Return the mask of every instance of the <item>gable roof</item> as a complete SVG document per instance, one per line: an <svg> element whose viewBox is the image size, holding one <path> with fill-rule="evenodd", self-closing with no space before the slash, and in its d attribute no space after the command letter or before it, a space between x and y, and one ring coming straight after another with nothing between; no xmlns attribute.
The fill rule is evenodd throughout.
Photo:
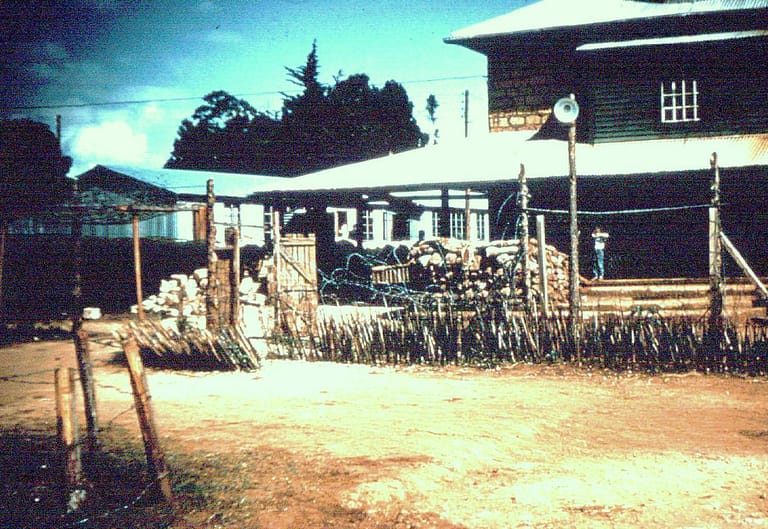
<svg viewBox="0 0 768 529"><path fill-rule="evenodd" d="M529 179L568 177L569 171L566 141L531 139L532 131L492 133L461 141L430 146L363 162L346 165L277 182L266 182L254 190L254 199L268 195L330 193L368 193L372 190L415 190L448 187L478 189L517 182L521 163ZM768 168L768 134L747 135L588 144L578 144L576 148L577 175L587 177L601 177L672 173L688 171L708 171L711 154L716 151L721 168L763 166Z"/></svg>
<svg viewBox="0 0 768 529"><path fill-rule="evenodd" d="M243 199L250 195L255 187L272 180L285 181L285 178L271 176L176 169L159 169L119 165L97 165L77 177L81 191L97 186L113 192L121 192L127 195L135 194L131 200L146 200L150 202L154 199L166 203L170 200L205 200L207 193L207 183L209 179L214 181L214 193L217 198Z"/></svg>
<svg viewBox="0 0 768 529"><path fill-rule="evenodd" d="M696 0L660 3L635 0L590 0L588 9L584 2L569 0L541 0L533 4L525 6L503 15L454 31L444 40L448 43L458 43L496 36L518 34L574 27L667 17L681 17L699 14L760 9L768 7L768 0Z"/></svg>

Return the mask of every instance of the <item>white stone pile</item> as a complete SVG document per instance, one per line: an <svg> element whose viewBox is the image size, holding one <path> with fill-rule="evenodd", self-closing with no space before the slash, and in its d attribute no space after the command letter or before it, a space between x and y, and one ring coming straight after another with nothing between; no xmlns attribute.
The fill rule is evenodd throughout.
<svg viewBox="0 0 768 529"><path fill-rule="evenodd" d="M159 292L150 296L143 300L142 307L145 312L151 314L156 314L164 318L185 318L191 322L202 319L202 325L204 329L206 309L205 290L207 286L208 268L198 268L191 275L181 274L172 274L169 279L162 279L159 288ZM138 313L138 305L131 306L131 313Z"/></svg>

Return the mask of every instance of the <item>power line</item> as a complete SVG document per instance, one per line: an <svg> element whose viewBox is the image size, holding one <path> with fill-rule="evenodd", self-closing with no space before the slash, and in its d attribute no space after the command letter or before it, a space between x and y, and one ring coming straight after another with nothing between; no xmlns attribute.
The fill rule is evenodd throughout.
<svg viewBox="0 0 768 529"><path fill-rule="evenodd" d="M144 99L95 102L47 105L7 106L1 106L0 109L5 110L39 110L73 108L83 108L105 106L128 105L158 103L191 101L203 99L199 96L186 96L188 97ZM401 84L411 84L430 83L476 79L484 79L488 76L482 75L470 75L466 76L459 76L425 79L412 80L399 82ZM256 96L279 95L285 94L285 90L276 90L272 91L232 94L235 97Z"/></svg>
<svg viewBox="0 0 768 529"><path fill-rule="evenodd" d="M74 108L80 108L117 105L143 104L187 101L203 99L200 96L190 97L166 98L134 100L110 101L100 102L46 105L20 106L0 107L6 110L30 110L51 109ZM241 94L232 94L237 97L259 95L275 95L283 93L279 91L271 92L265 92Z"/></svg>

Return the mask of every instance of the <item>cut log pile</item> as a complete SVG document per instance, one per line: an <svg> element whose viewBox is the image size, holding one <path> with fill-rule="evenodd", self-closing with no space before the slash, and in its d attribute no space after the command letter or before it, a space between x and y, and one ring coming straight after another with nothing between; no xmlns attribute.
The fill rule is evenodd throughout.
<svg viewBox="0 0 768 529"><path fill-rule="evenodd" d="M520 252L521 244L519 240L506 240L477 245L465 241L453 239L422 241L411 248L409 256L409 269L410 281L418 288L440 292L449 292L467 301L477 298L486 298L497 295L507 298L522 295L523 271ZM555 247L548 245L544 248L547 267L548 295L552 303L568 302L569 265L568 255L558 251ZM528 265L531 275L531 287L534 292L538 292L539 278L538 256L539 248L537 239L529 239Z"/></svg>

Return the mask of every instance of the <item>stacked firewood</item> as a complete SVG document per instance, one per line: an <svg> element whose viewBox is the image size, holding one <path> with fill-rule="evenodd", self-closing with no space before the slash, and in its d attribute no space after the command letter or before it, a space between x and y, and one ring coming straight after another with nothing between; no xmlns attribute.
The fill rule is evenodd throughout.
<svg viewBox="0 0 768 529"><path fill-rule="evenodd" d="M520 240L507 240L478 244L452 239L421 241L410 249L410 279L416 287L429 291L449 293L467 301L477 298L500 296L506 298L523 296L523 271ZM549 299L554 303L566 302L568 298L569 264L567 256L548 244L545 248ZM528 266L531 276L531 286L534 293L539 291L538 243L537 239L529 239Z"/></svg>

